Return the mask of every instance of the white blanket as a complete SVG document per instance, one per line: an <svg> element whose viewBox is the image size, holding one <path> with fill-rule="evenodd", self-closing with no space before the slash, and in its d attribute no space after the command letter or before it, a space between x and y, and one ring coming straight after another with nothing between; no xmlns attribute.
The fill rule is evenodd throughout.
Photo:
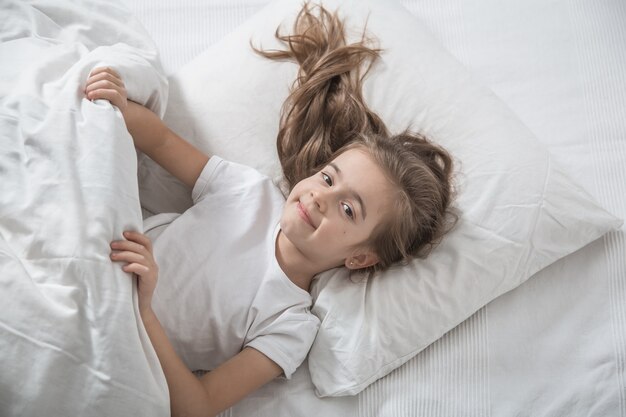
<svg viewBox="0 0 626 417"><path fill-rule="evenodd" d="M125 9L109 1L64 2L56 1L1 1L0 6L0 193L0 416L152 416L169 415L169 395L162 370L139 317L133 279L109 259L109 243L128 229L141 230L142 221L136 176L136 153L120 112L107 101L89 102L82 93L90 70L106 64L120 71L129 91L129 97L148 106L162 116L167 98L167 81L161 71L154 45L147 34Z"/></svg>

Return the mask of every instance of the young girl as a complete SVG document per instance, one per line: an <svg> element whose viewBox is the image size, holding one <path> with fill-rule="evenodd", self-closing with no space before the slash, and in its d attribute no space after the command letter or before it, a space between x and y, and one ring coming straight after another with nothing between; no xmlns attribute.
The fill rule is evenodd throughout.
<svg viewBox="0 0 626 417"><path fill-rule="evenodd" d="M289 47L284 51L255 51L271 59L294 59L300 66L298 78L282 110L277 146L280 159L290 190L287 200L271 181L252 169L204 154L170 130L150 110L127 100L123 82L115 71L104 67L92 71L85 90L89 99L107 99L121 110L135 146L191 188L194 205L184 213L159 225L151 237L135 232L124 232L125 240L111 242L111 260L125 263L123 269L138 278L139 306L142 320L159 358L169 386L172 415L214 415L281 374L289 378L304 359L314 339L320 321L309 312L312 301L308 291L314 275L335 267L375 272L416 256L425 256L449 228L452 162L447 152L418 135L406 132L390 137L382 121L364 103L361 92L360 64L378 57L378 50L367 47L364 40L347 46L341 20L320 7L317 17L306 4L296 19L293 36L276 35ZM198 369L211 369L199 379L190 371Z"/></svg>

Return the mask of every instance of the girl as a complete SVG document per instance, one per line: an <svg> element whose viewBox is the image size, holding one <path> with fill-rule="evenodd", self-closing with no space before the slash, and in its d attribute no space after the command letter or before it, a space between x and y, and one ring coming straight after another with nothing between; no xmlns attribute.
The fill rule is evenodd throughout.
<svg viewBox="0 0 626 417"><path fill-rule="evenodd" d="M347 46L342 22L320 6L318 16L306 4L296 19L293 35L275 35L289 47L283 51L255 51L271 59L292 59L299 63L299 74L282 111L277 145L279 157L290 191L286 201L271 181L252 169L203 153L171 131L149 110L127 99L123 82L113 69L97 68L91 74L85 91L89 99L107 99L121 110L135 146L191 188L194 205L172 221L172 215L160 222L147 219L154 226L151 237L135 232L124 232L125 240L111 242L111 260L125 263L123 269L138 278L139 307L143 322L159 358L168 383L172 415L216 415L252 391L281 374L289 378L304 359L314 339L319 322L310 312L312 301L308 291L314 275L338 266L371 273L417 256L424 257L451 226L450 216L452 160L447 152L418 135L406 132L391 137L380 118L365 106L361 93L360 64L377 58L379 50L366 46L365 40ZM212 369L199 379L190 369ZM156 283L159 270L165 278Z"/></svg>

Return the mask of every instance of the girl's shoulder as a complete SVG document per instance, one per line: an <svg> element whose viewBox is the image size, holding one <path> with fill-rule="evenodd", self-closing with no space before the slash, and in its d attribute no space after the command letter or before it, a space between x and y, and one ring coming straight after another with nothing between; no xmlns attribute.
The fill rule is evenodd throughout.
<svg viewBox="0 0 626 417"><path fill-rule="evenodd" d="M269 194L284 201L284 197L279 187L273 182L271 178L252 167L236 162L227 160L215 155L210 158L198 179L192 191L192 198L195 204L206 197L207 195L224 194L235 197L244 193L247 195L259 193L264 194Z"/></svg>

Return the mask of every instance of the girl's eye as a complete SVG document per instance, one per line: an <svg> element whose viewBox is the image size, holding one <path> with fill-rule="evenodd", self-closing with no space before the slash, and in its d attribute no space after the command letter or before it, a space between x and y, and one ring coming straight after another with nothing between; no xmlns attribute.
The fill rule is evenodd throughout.
<svg viewBox="0 0 626 417"><path fill-rule="evenodd" d="M332 179L327 174L323 173L322 172L322 177L325 182L330 186L332 186Z"/></svg>
<svg viewBox="0 0 626 417"><path fill-rule="evenodd" d="M344 203L342 203L343 208L345 213L352 219L354 219L354 214L350 206Z"/></svg>

